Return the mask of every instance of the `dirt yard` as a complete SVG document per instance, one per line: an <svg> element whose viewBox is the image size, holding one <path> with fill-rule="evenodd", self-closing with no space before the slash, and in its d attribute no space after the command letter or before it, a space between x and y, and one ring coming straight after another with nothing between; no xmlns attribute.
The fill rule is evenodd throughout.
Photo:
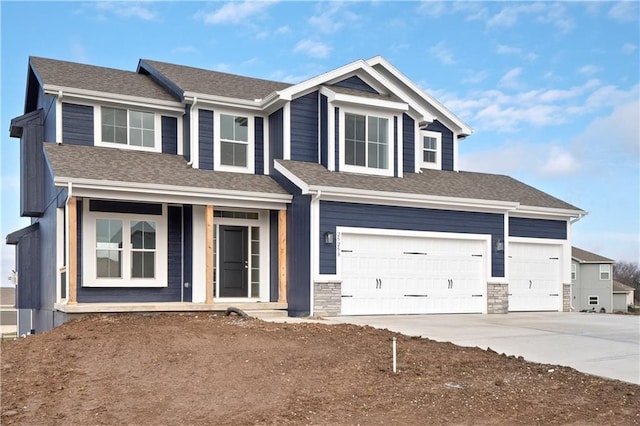
<svg viewBox="0 0 640 426"><path fill-rule="evenodd" d="M537 364L479 349L471 349L354 325L287 324L209 314L165 314L157 315L101 315L75 320L47 333L1 343L1 424L143 424L150 425L199 424L234 425L263 424L384 425L449 424L610 424L625 425L640 424L640 386L590 376L565 367ZM397 336L397 374L392 373L392 336Z"/></svg>

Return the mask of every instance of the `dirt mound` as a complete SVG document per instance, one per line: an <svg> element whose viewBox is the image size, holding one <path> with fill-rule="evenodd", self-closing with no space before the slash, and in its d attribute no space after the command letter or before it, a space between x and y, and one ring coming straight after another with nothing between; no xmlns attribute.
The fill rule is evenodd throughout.
<svg viewBox="0 0 640 426"><path fill-rule="evenodd" d="M203 314L162 314L154 315L97 315L75 320L44 334L2 343L1 424L315 424L547 424L640 424L640 386L590 376L565 367L537 364L487 351L398 335L388 331L350 325L294 324L271 323L249 318ZM397 336L397 374L392 372L391 337Z"/></svg>

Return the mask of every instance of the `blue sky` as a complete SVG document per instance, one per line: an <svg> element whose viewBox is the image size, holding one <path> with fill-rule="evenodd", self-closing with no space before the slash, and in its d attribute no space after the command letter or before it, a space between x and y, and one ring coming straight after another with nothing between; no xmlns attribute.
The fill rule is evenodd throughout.
<svg viewBox="0 0 640 426"><path fill-rule="evenodd" d="M19 217L19 140L9 138L9 120L23 113L28 57L34 55L135 71L138 59L145 58L281 81L298 82L359 59L381 55L474 128L475 132L460 144L461 169L510 175L590 212L573 226L573 244L616 260L637 261L639 257L640 132L639 127L639 2L360 2L128 2L0 2L1 21L1 103L2 201L1 232L3 236L29 223ZM2 246L2 285L6 285L13 263L13 246Z"/></svg>

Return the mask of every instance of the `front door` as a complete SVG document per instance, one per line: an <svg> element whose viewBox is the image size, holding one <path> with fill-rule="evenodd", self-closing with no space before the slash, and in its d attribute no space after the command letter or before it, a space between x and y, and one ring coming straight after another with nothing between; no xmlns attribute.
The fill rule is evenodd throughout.
<svg viewBox="0 0 640 426"><path fill-rule="evenodd" d="M221 226L219 227L220 237L220 241L219 245L220 253L219 257L220 267L219 297L248 297L248 228L240 226Z"/></svg>

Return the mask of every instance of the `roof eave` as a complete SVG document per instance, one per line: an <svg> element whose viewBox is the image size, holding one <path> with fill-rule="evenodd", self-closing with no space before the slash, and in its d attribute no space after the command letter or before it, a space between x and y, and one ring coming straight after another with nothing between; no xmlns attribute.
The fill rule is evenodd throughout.
<svg viewBox="0 0 640 426"><path fill-rule="evenodd" d="M516 213L521 214L530 214L537 215L554 216L566 218L576 218L574 219L579 220L588 214L588 212L578 209L557 208L551 207L530 206L526 205L520 205L516 211Z"/></svg>

